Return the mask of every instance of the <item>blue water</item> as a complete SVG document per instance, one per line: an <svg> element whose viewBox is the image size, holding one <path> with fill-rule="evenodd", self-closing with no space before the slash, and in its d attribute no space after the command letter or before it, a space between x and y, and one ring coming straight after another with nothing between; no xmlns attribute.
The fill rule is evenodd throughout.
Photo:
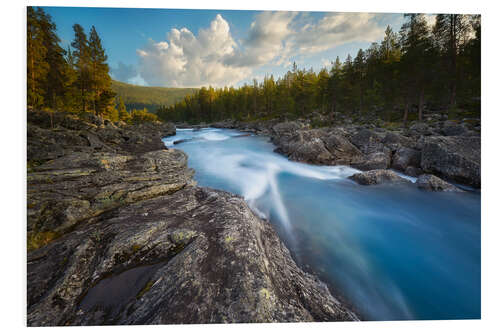
<svg viewBox="0 0 500 333"><path fill-rule="evenodd" d="M366 320L445 319L480 319L480 193L441 193L421 191L413 185L391 185L361 186L346 178L359 171L346 166L315 166L292 162L273 152L274 147L264 136L235 137L243 133L233 130L207 128L197 131L185 129L178 131L176 136L163 139L165 144L185 151L189 156L189 166L196 170L195 178L200 185L224 190L242 195L256 214L269 219L300 265L316 274L331 287L332 293L351 304L352 308ZM191 139L174 146L173 141L181 139Z"/></svg>

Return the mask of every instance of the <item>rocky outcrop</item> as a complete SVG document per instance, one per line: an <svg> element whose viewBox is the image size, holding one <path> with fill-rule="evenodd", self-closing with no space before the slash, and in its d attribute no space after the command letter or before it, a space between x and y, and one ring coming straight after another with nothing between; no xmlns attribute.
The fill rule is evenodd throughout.
<svg viewBox="0 0 500 333"><path fill-rule="evenodd" d="M71 126L59 121L52 130L42 122L28 121L28 148L42 147L35 159L29 159L27 202L28 207L27 326L248 322L279 322L357 320L356 316L334 298L323 282L299 269L269 223L255 216L241 197L220 191L197 187L192 179L193 171L187 167L187 156L181 151L164 148L157 133L165 125L153 124L143 132L140 127L99 124L65 119ZM51 142L61 149L56 156L44 145Z"/></svg>
<svg viewBox="0 0 500 333"><path fill-rule="evenodd" d="M409 167L420 167L421 155L420 151L410 148L404 147L400 147L394 155L392 163L393 168L404 171Z"/></svg>
<svg viewBox="0 0 500 333"><path fill-rule="evenodd" d="M349 177L349 178L362 185L388 184L411 184L411 181L402 177L398 175L392 170L371 170L360 173L357 173Z"/></svg>
<svg viewBox="0 0 500 333"><path fill-rule="evenodd" d="M455 186L449 183L444 181L438 177L429 174L425 174L419 176L416 182L418 187L425 190L434 191L458 192L462 192L464 191Z"/></svg>
<svg viewBox="0 0 500 333"><path fill-rule="evenodd" d="M481 142L480 137L455 136L444 137L440 136L425 137L422 144L421 161L421 167L424 172L434 174L461 183L476 187L480 187L481 183L481 166L480 162L481 156Z"/></svg>
<svg viewBox="0 0 500 333"><path fill-rule="evenodd" d="M342 120L342 124L330 127L312 128L306 119L276 123L277 120L250 124L262 128L252 130L253 132L268 135L273 143L277 146L276 151L283 154L292 160L313 164L330 165L348 165L363 171L393 168L413 177L428 173L474 187L480 187L480 119L465 119L461 122L451 121L440 121L441 115L432 115L427 122L415 122L408 128L385 129L377 127L373 124L355 125L347 118ZM228 122L217 125L222 126L247 130L250 125L243 122Z"/></svg>

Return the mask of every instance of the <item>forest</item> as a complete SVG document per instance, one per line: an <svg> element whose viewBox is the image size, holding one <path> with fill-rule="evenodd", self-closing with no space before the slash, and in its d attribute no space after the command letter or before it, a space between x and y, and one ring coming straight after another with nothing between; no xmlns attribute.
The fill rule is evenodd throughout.
<svg viewBox="0 0 500 333"><path fill-rule="evenodd" d="M120 120L130 123L136 123L159 120L155 114L148 112L147 108L127 110L122 97L116 91L116 85L110 76L110 69L107 63L107 57L100 38L94 26L92 26L88 36L82 26L78 24L73 24L74 38L69 47L64 50L60 45L60 40L56 32L56 25L48 14L41 8L27 7L27 102L28 108L33 108L50 112L55 111L67 112L82 117L92 114L114 121ZM131 98L137 97L135 92Z"/></svg>
<svg viewBox="0 0 500 333"><path fill-rule="evenodd" d="M187 95L195 93L198 89L194 88L174 88L160 87L140 86L113 80L111 86L113 90L117 95L117 99L122 98L127 110L140 109L146 108L151 112L156 112L157 109L162 106L169 106L183 100L183 98Z"/></svg>
<svg viewBox="0 0 500 333"><path fill-rule="evenodd" d="M331 69L324 68L317 72L312 69L299 69L296 64L282 77L275 79L273 75L266 76L262 82L253 81L251 85L245 84L239 88L229 87L219 88L205 87L172 106L160 108L157 112L159 118L166 121L209 122L226 119L247 120L268 119L278 117L293 118L304 117L313 112L332 115L336 113L353 114L371 114L386 121L402 122L406 125L409 118L422 120L424 109L444 112L470 114L478 117L480 110L481 82L480 77L481 24L479 15L438 14L434 26L429 25L424 14L405 14L405 22L398 33L387 27L384 39L380 43L374 42L367 50L360 49L354 59L349 54L343 63L338 56L331 64Z"/></svg>
<svg viewBox="0 0 500 333"><path fill-rule="evenodd" d="M215 88L210 86L199 89L185 88L140 87L111 80L106 54L96 29L93 25L88 34L80 24L73 24L74 38L67 50L61 47L55 24L42 8L27 7L27 99L28 107L52 111L63 111L82 116L92 113L114 121L120 120L131 123L160 120L165 121L198 123L229 119L250 121L260 119L305 117L315 112L332 116L338 113L353 115L368 114L389 122L405 122L416 119L422 120L424 110L430 110L479 116L481 99L481 23L479 15L439 14L431 27L423 14L405 14L405 22L398 33L388 26L382 41L373 43L366 50L360 49L354 58L350 55L342 62L338 56L331 63L330 70L325 67L318 72L313 69L299 69L295 63L283 77L266 76L263 81L236 87Z"/></svg>

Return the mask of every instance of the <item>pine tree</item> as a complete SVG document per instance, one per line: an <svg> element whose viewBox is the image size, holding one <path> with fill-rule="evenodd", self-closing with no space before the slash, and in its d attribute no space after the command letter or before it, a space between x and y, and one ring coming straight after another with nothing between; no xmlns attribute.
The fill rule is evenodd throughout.
<svg viewBox="0 0 500 333"><path fill-rule="evenodd" d="M90 75L92 91L91 96L94 111L96 115L101 115L108 116L114 107L114 94L111 88L111 78L109 74L109 67L106 62L107 61L107 57L103 48L101 40L94 26L92 26L88 43L89 47L90 63Z"/></svg>
<svg viewBox="0 0 500 333"><path fill-rule="evenodd" d="M46 50L45 58L48 68L47 74L42 84L43 88L45 105L52 109L61 109L63 104L63 99L65 91L65 81L68 79L64 76L66 63L64 56L65 56L65 50L59 45L60 40L56 33L56 26L49 15L45 13L45 11L40 7L36 10L39 21L42 42Z"/></svg>
<svg viewBox="0 0 500 333"><path fill-rule="evenodd" d="M463 49L468 41L471 29L471 15L451 14L439 14L436 18L436 23L433 30L434 38L444 60L445 65L448 70L446 81L449 88L450 102L449 101L451 107L456 107L456 101L457 87L460 83L461 78L460 75L461 71L460 64L458 60L459 54Z"/></svg>
<svg viewBox="0 0 500 333"><path fill-rule="evenodd" d="M90 52L87 37L82 26L74 23L73 28L75 34L74 39L71 45L75 51L73 51L74 65L76 70L77 76L75 83L79 90L80 94L79 103L81 112L86 112L88 107L91 93L91 83L90 60Z"/></svg>
<svg viewBox="0 0 500 333"><path fill-rule="evenodd" d="M44 102L43 97L45 93L43 87L49 69L49 65L46 60L47 49L43 42L43 33L41 23L38 14L33 7L27 7L27 105L34 107L41 107Z"/></svg>
<svg viewBox="0 0 500 333"><path fill-rule="evenodd" d="M406 78L405 109L404 121L405 123L412 100L418 99L418 117L420 122L422 119L425 87L428 83L427 80L431 74L428 66L431 66L431 51L432 45L429 34L429 30L423 14L404 14L408 20L402 27L400 33L400 42L403 53L401 61L403 74Z"/></svg>

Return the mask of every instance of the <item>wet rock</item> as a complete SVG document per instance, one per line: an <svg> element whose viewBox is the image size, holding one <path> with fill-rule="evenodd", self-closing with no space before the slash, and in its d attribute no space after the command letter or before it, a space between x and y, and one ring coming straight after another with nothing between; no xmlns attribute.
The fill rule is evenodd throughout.
<svg viewBox="0 0 500 333"><path fill-rule="evenodd" d="M410 166L416 167L420 166L421 155L420 151L411 148L401 147L395 152L392 162L392 167L398 170L404 171Z"/></svg>
<svg viewBox="0 0 500 333"><path fill-rule="evenodd" d="M425 190L434 191L459 192L463 192L464 191L455 186L433 175L428 174L424 174L419 176L416 183L418 187Z"/></svg>
<svg viewBox="0 0 500 333"><path fill-rule="evenodd" d="M411 184L411 181L402 177L401 177L391 170L370 170L372 171L367 171L360 173L355 174L349 177L349 178L362 185L388 184Z"/></svg>
<svg viewBox="0 0 500 333"><path fill-rule="evenodd" d="M424 172L443 176L444 178L452 180L475 187L480 187L481 183L481 146L480 137L450 136L451 137L435 136L425 138L422 143L421 167Z"/></svg>
<svg viewBox="0 0 500 333"><path fill-rule="evenodd" d="M391 161L391 153L388 149L384 152L374 152L364 156L362 161L357 163L351 163L352 167L362 170L368 170L385 169L389 168Z"/></svg>
<svg viewBox="0 0 500 333"><path fill-rule="evenodd" d="M422 169L418 168L420 167L408 166L404 171L405 174L412 177L417 177L423 173Z"/></svg>

